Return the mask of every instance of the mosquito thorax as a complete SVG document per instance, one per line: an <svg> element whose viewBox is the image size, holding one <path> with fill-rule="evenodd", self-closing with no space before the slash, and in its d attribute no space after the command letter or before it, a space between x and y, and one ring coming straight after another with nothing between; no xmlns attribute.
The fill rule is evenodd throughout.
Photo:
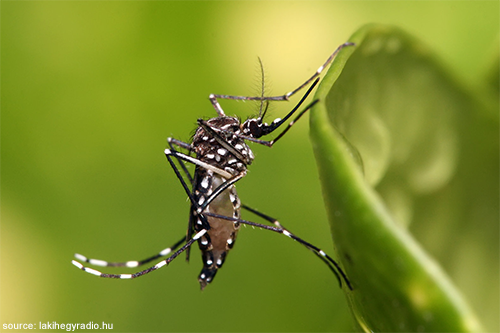
<svg viewBox="0 0 500 333"><path fill-rule="evenodd" d="M211 118L204 123L210 128L210 132L202 126L199 126L193 137L192 143L193 151L197 154L197 158L206 163L213 165L230 173L236 175L246 171L247 165L251 164L254 158L253 153L242 137L242 132L240 120L236 117L220 116L221 117Z"/></svg>

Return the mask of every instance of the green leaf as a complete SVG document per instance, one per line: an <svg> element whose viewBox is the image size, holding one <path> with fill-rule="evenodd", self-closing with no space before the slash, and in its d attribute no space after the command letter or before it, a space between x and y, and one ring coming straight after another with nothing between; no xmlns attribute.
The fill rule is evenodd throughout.
<svg viewBox="0 0 500 333"><path fill-rule="evenodd" d="M493 209L498 201L498 119L494 111L498 106L487 105L473 98L451 78L431 53L422 43L393 27L369 25L356 32L349 41L357 45L343 49L338 55L317 91L316 98L320 100L310 114L311 135L333 238L342 264L353 286L353 291L344 288L355 321L364 331L481 331L481 324L441 266L430 256L409 229L420 230L419 226L441 226L443 231L464 228L473 223L484 223L471 215L469 209L484 208L483 198L493 205L485 216L491 231L495 230L498 219L498 209ZM434 244L449 244L446 238L463 237L463 233L423 233L422 239L432 239ZM498 245L498 237L492 236L492 242ZM492 183L484 193L479 193Z"/></svg>

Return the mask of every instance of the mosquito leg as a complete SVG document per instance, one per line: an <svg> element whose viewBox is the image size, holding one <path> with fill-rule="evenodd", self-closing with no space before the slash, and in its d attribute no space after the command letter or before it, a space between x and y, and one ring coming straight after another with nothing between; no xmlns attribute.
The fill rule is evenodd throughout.
<svg viewBox="0 0 500 333"><path fill-rule="evenodd" d="M347 277L337 262L334 260L327 254L324 251L310 243L296 236L286 229L253 222L231 217L205 212L204 215L218 218L236 222L253 226L272 231L278 233L282 234L298 242L314 252L318 255L322 257L334 266L336 270L333 270L340 283L340 286L342 286L342 278L350 290L352 290L352 287ZM263 216L265 215L259 212L258 216ZM273 218L267 217L271 220Z"/></svg>
<svg viewBox="0 0 500 333"><path fill-rule="evenodd" d="M233 175L225 170L221 169L195 158L176 151L177 150L169 149L165 149L164 153L167 157L172 156L174 157L196 165L205 168L206 170L210 170L219 175L227 179L228 179L234 176Z"/></svg>
<svg viewBox="0 0 500 333"><path fill-rule="evenodd" d="M264 219L273 224L277 227L284 230L287 230L279 221L271 217L252 208L246 205L242 204L241 207ZM317 251L314 249L304 244L301 245L303 245L312 252L327 265L329 266L329 267L339 280L340 280L340 277L337 272L334 266Z"/></svg>
<svg viewBox="0 0 500 333"><path fill-rule="evenodd" d="M269 147L271 147L282 137L283 137L286 132L299 120L301 116L311 109L319 100L315 100L310 104L293 119L288 125L276 138L269 142Z"/></svg>
<svg viewBox="0 0 500 333"><path fill-rule="evenodd" d="M192 147L190 144L174 138L169 137L168 140L167 138L169 144L173 149L173 145L183 148L189 151L193 150L192 149Z"/></svg>
<svg viewBox="0 0 500 333"><path fill-rule="evenodd" d="M138 261L114 262L110 262L102 260L96 259L91 259L77 253L75 254L75 258L83 262L85 262L95 266L110 267L136 267L140 266L157 259L165 256L176 250L182 243L186 241L184 237L172 246L161 251L157 254L151 257Z"/></svg>
<svg viewBox="0 0 500 333"><path fill-rule="evenodd" d="M172 261L180 254L190 247L195 241L204 235L208 231L205 229L203 229L197 233L183 246L169 257L161 261L155 265L149 268L139 272L132 274L106 274L88 267L83 266L80 262L73 260L72 263L78 268L86 272L100 277L107 278L130 279L136 278L142 276L162 267L169 264Z"/></svg>
<svg viewBox="0 0 500 333"><path fill-rule="evenodd" d="M306 81L300 86L294 90L290 92L285 95L287 100L291 96L298 92L313 80L318 77L321 73L333 60L340 50L341 50L346 47L350 46L354 46L355 44L350 42L346 42L338 47L329 57L323 65L319 67L317 71Z"/></svg>
<svg viewBox="0 0 500 333"><path fill-rule="evenodd" d="M293 95L302 89L319 76L324 69L331 63L340 50L348 46L352 46L356 44L348 42L339 46L329 57L323 65L319 67L317 71L307 80L298 87L291 91L286 94L278 96L267 96L269 97L261 96L257 97L245 96L221 95L217 94L211 94L209 98L217 111L219 115L224 116L222 109L217 101L218 98L222 99L239 100L258 100L281 101L286 101Z"/></svg>
<svg viewBox="0 0 500 333"><path fill-rule="evenodd" d="M246 205L242 204L242 206L241 207L264 219L273 224L277 227L284 230L287 230L279 221L271 217L252 208ZM303 245L308 249L312 251L316 256L329 266L329 267L339 280L340 282L340 277L334 267L324 256L320 255L320 253L314 249L304 244L301 245Z"/></svg>
<svg viewBox="0 0 500 333"><path fill-rule="evenodd" d="M280 223L279 221L275 219L248 206L244 204L241 204L241 208L242 208L264 219L273 224L277 227L283 229L285 229Z"/></svg>
<svg viewBox="0 0 500 333"><path fill-rule="evenodd" d="M174 145L185 149L191 152L192 148L191 145L182 141L169 137L167 140L171 150L175 150ZM193 179L182 160L178 159L177 159L183 170L190 183L192 184L193 180Z"/></svg>

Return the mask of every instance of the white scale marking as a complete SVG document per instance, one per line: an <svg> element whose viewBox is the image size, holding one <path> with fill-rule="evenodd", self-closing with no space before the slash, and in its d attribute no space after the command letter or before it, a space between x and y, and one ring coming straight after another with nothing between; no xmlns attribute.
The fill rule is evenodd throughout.
<svg viewBox="0 0 500 333"><path fill-rule="evenodd" d="M217 150L217 153L223 156L227 153L227 150L220 148Z"/></svg>
<svg viewBox="0 0 500 333"><path fill-rule="evenodd" d="M78 260L86 262L87 260L88 259L84 256L80 254L77 253L73 256L76 256L74 257L78 259Z"/></svg>
<svg viewBox="0 0 500 333"><path fill-rule="evenodd" d="M220 266L222 265L222 260L219 258L217 261L217 265Z"/></svg>
<svg viewBox="0 0 500 333"><path fill-rule="evenodd" d="M198 203L200 206L204 203L205 199L202 195L199 199Z"/></svg>
<svg viewBox="0 0 500 333"><path fill-rule="evenodd" d="M102 273L98 271L91 268L85 267L84 270L89 273L97 276L101 276Z"/></svg>
<svg viewBox="0 0 500 333"><path fill-rule="evenodd" d="M321 255L324 257L326 257L326 253L324 251L320 250L319 253Z"/></svg>
<svg viewBox="0 0 500 333"><path fill-rule="evenodd" d="M213 154L209 154L205 155L207 157L205 158L214 159L215 155Z"/></svg>
<svg viewBox="0 0 500 333"><path fill-rule="evenodd" d="M243 149L243 145L239 144L236 144L235 147L237 150L242 150Z"/></svg>
<svg viewBox="0 0 500 333"><path fill-rule="evenodd" d="M203 178L202 183L201 181L201 186L206 189L209 187L209 183L208 178Z"/></svg>
<svg viewBox="0 0 500 333"><path fill-rule="evenodd" d="M96 259L91 259L90 258L89 263L96 266L106 267L109 264L105 261Z"/></svg>
<svg viewBox="0 0 500 333"><path fill-rule="evenodd" d="M208 265L212 265L213 261L211 260L207 260L206 263Z"/></svg>
<svg viewBox="0 0 500 333"><path fill-rule="evenodd" d="M158 269L164 266L165 264L166 266L166 261L164 260L160 262L154 266L157 270Z"/></svg>
<svg viewBox="0 0 500 333"><path fill-rule="evenodd" d="M171 248L167 248L163 250L160 252L161 257L162 256L169 254L171 252Z"/></svg>
<svg viewBox="0 0 500 333"><path fill-rule="evenodd" d="M290 232L286 231L288 230L283 230L283 234L286 236L291 238L291 236Z"/></svg>
<svg viewBox="0 0 500 333"><path fill-rule="evenodd" d="M209 164L187 155L179 153L172 154L172 151L169 149L165 149L164 153L167 155L175 155L180 158L193 164L204 168L208 171L206 172L212 171L210 172L216 173L228 179L232 177L233 176L229 173L223 170Z"/></svg>
<svg viewBox="0 0 500 333"><path fill-rule="evenodd" d="M130 279L132 278L132 274L121 274L120 277L120 279Z"/></svg>
<svg viewBox="0 0 500 333"><path fill-rule="evenodd" d="M233 241L231 238L227 240L227 244L230 245L234 242Z"/></svg>
<svg viewBox="0 0 500 333"><path fill-rule="evenodd" d="M80 263L74 260L72 260L72 264L76 266L77 268L82 269L83 267L84 266Z"/></svg>
<svg viewBox="0 0 500 333"><path fill-rule="evenodd" d="M237 162L237 159L233 159L235 158L231 159L228 161L228 164L233 164Z"/></svg>
<svg viewBox="0 0 500 333"><path fill-rule="evenodd" d="M139 266L139 262L137 261L128 261L130 262L126 262L126 266L130 268L136 267Z"/></svg>
<svg viewBox="0 0 500 333"><path fill-rule="evenodd" d="M193 238L193 240L197 240L198 239L206 233L207 231L208 230L204 229L202 230L196 234Z"/></svg>

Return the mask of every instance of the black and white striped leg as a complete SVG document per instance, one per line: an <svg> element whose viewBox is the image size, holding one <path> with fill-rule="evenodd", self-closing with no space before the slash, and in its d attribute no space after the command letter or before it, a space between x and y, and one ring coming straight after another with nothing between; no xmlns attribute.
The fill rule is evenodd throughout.
<svg viewBox="0 0 500 333"><path fill-rule="evenodd" d="M292 91L291 91L286 94L278 96L258 96L253 97L249 96L241 96L227 95L211 94L209 98L212 104L220 116L225 115L217 100L218 99L243 100L256 100L279 101L287 101L293 95L302 89L319 76L324 69L330 64L341 49L348 46L352 46L355 44L348 42L341 45L333 52L322 66L320 66L317 70L311 77L298 87Z"/></svg>
<svg viewBox="0 0 500 333"><path fill-rule="evenodd" d="M271 217L252 208L246 205L242 204L241 207L264 219L269 222L275 225L278 229L289 230L283 226L279 221ZM330 269L336 276L340 283L340 277L335 267L331 264L329 260L328 260L316 250L302 243L302 245L303 245L312 252L327 265Z"/></svg>
<svg viewBox="0 0 500 333"><path fill-rule="evenodd" d="M128 268L138 267L157 259L164 257L170 254L171 252L176 250L180 245L186 241L184 237L172 246L161 251L155 255L145 259L138 261L133 260L124 262L110 262L102 260L88 258L80 254L76 253L75 258L83 262L88 263L95 266L108 267L130 267Z"/></svg>
<svg viewBox="0 0 500 333"><path fill-rule="evenodd" d="M174 145L181 148L186 149L189 153L193 150L190 144L176 139L174 138L169 137L167 140L170 148L175 151ZM190 183L192 184L193 180L193 179L186 166L180 158L177 159Z"/></svg>
<svg viewBox="0 0 500 333"><path fill-rule="evenodd" d="M165 149L164 153L167 157L172 156L178 159L178 160L182 160L193 164L202 167L207 170L210 170L215 173L227 179L231 178L233 175L230 173L224 170L204 162L196 158L182 153L172 149Z"/></svg>
<svg viewBox="0 0 500 333"><path fill-rule="evenodd" d="M279 221L263 213L259 212L259 211L244 204L241 204L241 208L242 208L264 219L273 224L277 227L283 229L285 229Z"/></svg>
<svg viewBox="0 0 500 333"><path fill-rule="evenodd" d="M197 233L183 246L169 257L161 261L155 265L144 270L131 274L107 274L88 267L83 266L80 262L73 260L72 263L78 268L90 274L105 278L130 279L136 278L142 276L169 264L172 261L179 255L186 250L197 240L204 235L208 231L205 229L203 229Z"/></svg>
<svg viewBox="0 0 500 333"><path fill-rule="evenodd" d="M174 145L181 148L186 149L190 153L192 150L192 146L188 143L170 137L167 139L172 152L175 151ZM178 171L176 166L173 162L169 156L167 156L170 166L173 168L176 175L180 181L188 196L191 200L191 192L186 184L184 183L182 175ZM193 181L193 177L189 172L183 160L179 158L176 158L188 180L192 188ZM193 215L190 214L185 240L188 241L192 236L194 228L193 229L194 223ZM190 247L186 251L186 261L189 262L190 256Z"/></svg>
<svg viewBox="0 0 500 333"><path fill-rule="evenodd" d="M336 268L333 271L339 281L340 286L342 287L342 280L344 280L348 288L351 290L353 289L351 284L347 277L341 268L335 260L334 260L327 254L324 251L310 243L296 236L286 229L274 226L271 226L231 217L205 212L204 215L227 220L260 228L276 232L284 235L298 242L317 254L321 258L323 258ZM264 218L265 215L254 210L258 215ZM275 220L269 217L265 219L269 221L271 220Z"/></svg>

